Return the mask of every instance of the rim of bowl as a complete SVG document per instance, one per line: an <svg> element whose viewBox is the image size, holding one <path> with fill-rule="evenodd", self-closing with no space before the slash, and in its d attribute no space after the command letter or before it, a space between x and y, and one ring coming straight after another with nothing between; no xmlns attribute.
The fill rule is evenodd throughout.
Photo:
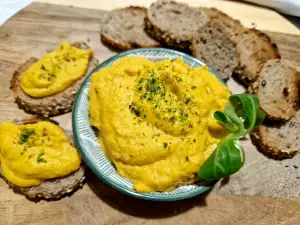
<svg viewBox="0 0 300 225"><path fill-rule="evenodd" d="M72 127L75 143L86 165L91 169L94 174L104 182L109 185L121 192L127 195L146 200L155 201L167 202L168 201L176 201L194 197L195 196L205 192L211 188L215 182L212 182L204 186L200 186L196 189L189 191L172 195L161 196L157 195L151 195L151 193L138 193L133 190L135 189L130 190L121 186L114 182L108 179L91 163L88 155L83 149L82 145L79 140L78 129L76 121L76 116L78 112L79 107L78 102L79 97L82 93L83 88L90 79L92 75L100 69L105 67L112 62L113 62L132 53L147 51L162 51L170 53L178 56L182 56L200 64L203 66L206 65L211 73L213 73L218 79L218 80L226 86L222 79L217 75L215 71L210 68L203 62L185 53L175 50L163 48L140 48L138 49L128 50L113 56L98 65L85 79L75 97L74 103L72 109Z"/></svg>

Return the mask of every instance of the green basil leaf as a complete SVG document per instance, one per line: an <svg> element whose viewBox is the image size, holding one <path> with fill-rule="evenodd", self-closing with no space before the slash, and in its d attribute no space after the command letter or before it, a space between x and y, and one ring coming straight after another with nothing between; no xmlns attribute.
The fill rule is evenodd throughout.
<svg viewBox="0 0 300 225"><path fill-rule="evenodd" d="M248 94L238 94L230 96L229 102L222 113L218 111L214 113L214 118L225 126L229 130L229 134L224 139L220 141L216 149L200 168L198 172L198 178L205 180L215 180L231 175L239 170L243 166L244 160L244 151L237 140L241 137L246 135L253 129L263 122L265 116L264 112L259 109L259 100L256 95Z"/></svg>
<svg viewBox="0 0 300 225"><path fill-rule="evenodd" d="M244 153L241 147L237 141L233 138L228 137L222 140L219 144L216 149L209 157L204 163L198 172L198 178L204 180L216 180L235 173L243 166L244 160Z"/></svg>

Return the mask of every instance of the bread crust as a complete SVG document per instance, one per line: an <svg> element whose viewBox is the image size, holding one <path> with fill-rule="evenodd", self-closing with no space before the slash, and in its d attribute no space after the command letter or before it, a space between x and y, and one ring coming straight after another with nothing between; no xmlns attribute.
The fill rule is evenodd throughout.
<svg viewBox="0 0 300 225"><path fill-rule="evenodd" d="M226 28L222 20L216 18L211 20L207 23L207 24L200 28L194 36L192 42L191 48L192 54L196 58L205 60L202 55L197 55L197 41L199 38L199 32L200 32L204 31L206 27L210 27L217 26L216 30L217 29L221 29L223 33L223 34L222 38L226 38L226 42L228 47L231 47L235 50L231 53L233 53L235 57L231 60L235 61L234 66L231 67L231 73L229 74L222 73L225 71L221 71L220 70L221 74L219 74L223 80L226 80L230 78L235 68L238 65L239 61L238 63L239 56L236 49L236 42L233 41L230 34ZM214 69L212 65L207 65L213 68Z"/></svg>
<svg viewBox="0 0 300 225"><path fill-rule="evenodd" d="M44 116L44 117L55 116L65 113L71 112L75 96L86 77L92 70L96 68L98 64L98 60L92 56L89 63L88 68L86 75L81 78L69 87L62 91L54 95L44 97L40 98L35 98L28 95L23 92L20 86L20 78L23 72L24 72L33 64L39 60L33 57L29 58L24 64L20 65L18 69L14 73L11 80L10 87L13 93L16 102L19 106L21 108L28 112ZM90 48L84 43L75 42L73 46L84 49Z"/></svg>
<svg viewBox="0 0 300 225"><path fill-rule="evenodd" d="M106 45L110 46L115 49L128 50L132 49L136 47L142 48L146 48L159 47L160 45L160 43L154 40L153 39L153 43L145 44L141 43L137 41L133 41L129 42L123 41L121 42L115 39L106 33L102 32L100 34L101 41ZM135 6L129 6L129 7L117 9L114 11L127 11L131 12L133 11L144 14L146 15L147 9L143 7Z"/></svg>
<svg viewBox="0 0 300 225"><path fill-rule="evenodd" d="M289 119L296 114L297 106L299 104L300 84L300 72L294 67L286 60L278 59L274 60L270 60L261 65L256 81L251 84L248 89L248 92L257 95L262 87L261 84L264 80L263 76L263 72L264 68L270 65L270 63L274 63L279 64L284 67L289 69L289 72L293 73L293 77L294 79L290 81L293 85L293 87L289 89L289 99L285 100L288 101L292 98L292 103L293 107L287 107L283 108L283 106L276 108L280 108L282 110L280 114L275 115L274 110L269 112L262 107L261 108L265 113L268 119L273 120L287 120ZM282 90L278 90L276 91L280 91ZM272 104L274 103L269 103Z"/></svg>
<svg viewBox="0 0 300 225"><path fill-rule="evenodd" d="M177 35L169 32L169 31L161 29L158 25L151 21L149 9L148 8L147 16L145 19L145 31L152 37L162 43L162 45L166 46L189 53L191 50L191 46L194 33L188 36L183 37L175 36ZM178 3L174 1L170 0L170 1L161 2L163 5L168 4L178 4L187 5L184 3ZM204 16L203 21L203 25L209 21L209 19L206 15L206 13L202 12L203 16ZM203 10L200 8L195 8L195 10L199 10L199 14Z"/></svg>
<svg viewBox="0 0 300 225"><path fill-rule="evenodd" d="M24 194L27 198L37 200L45 199L49 200L58 199L74 191L83 186L85 179L85 172L86 166L82 163L78 170L64 177L46 180L40 184L36 186L30 187L20 187L15 185L10 182L3 176L2 176L8 185L16 191ZM41 118L34 116L27 118L23 120L15 120L14 122L19 125L24 124L37 123L35 122L41 121ZM73 135L66 133L71 144L74 145ZM1 166L0 168L0 175L2 175Z"/></svg>
<svg viewBox="0 0 300 225"><path fill-rule="evenodd" d="M240 57L239 63L234 72L236 77L240 82L246 86L248 86L253 82L255 81L258 75L259 71L259 70L263 64L263 63L269 59L279 59L281 58L278 47L277 47L276 43L274 43L268 35L254 28L252 28L244 31L241 35L248 35L251 33L255 34L258 38L260 38L262 42L268 46L269 52L263 54L268 54L268 55L267 59L256 59L258 64L259 64L257 70L254 71L252 70L256 68L251 68L251 64L250 66L246 63L245 63L241 57L243 55L241 49L239 49L239 42L242 40L237 39L237 47L238 53ZM258 51L261 51L260 47ZM256 74L256 76L254 75L252 74Z"/></svg>
<svg viewBox="0 0 300 225"><path fill-rule="evenodd" d="M155 39L162 43L163 45L170 46L175 49L177 49L185 51L191 51L191 40L181 40L178 38L173 37L172 35L167 32L165 32L155 25L151 23L148 17L146 17L145 20L145 29L148 34Z"/></svg>
<svg viewBox="0 0 300 225"><path fill-rule="evenodd" d="M295 150L287 152L288 151L283 151L282 149L274 147L270 147L269 145L264 138L265 134L265 127L262 125L260 126L250 133L251 141L252 139L253 144L257 146L259 151L265 155L271 158L280 160L288 158L291 158L295 156L297 152Z"/></svg>

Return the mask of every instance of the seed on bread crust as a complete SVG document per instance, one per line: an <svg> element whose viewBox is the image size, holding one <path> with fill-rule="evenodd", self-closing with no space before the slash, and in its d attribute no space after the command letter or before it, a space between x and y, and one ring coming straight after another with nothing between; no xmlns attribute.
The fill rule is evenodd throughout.
<svg viewBox="0 0 300 225"><path fill-rule="evenodd" d="M74 93L77 93L86 76L84 76L78 80L71 86L67 88L63 91L54 95L40 98L34 98L28 95L23 92L20 86L20 80L21 74L27 70L31 65L38 61L38 59L31 57L15 71L12 77L11 82L10 88L14 95L16 103L22 108L31 113L42 115L46 117L59 115L65 113L72 111L72 105L75 97ZM98 60L92 56L88 66L87 75L95 68L98 63ZM88 49L89 48L86 44L77 42L73 44L73 46L84 49Z"/></svg>

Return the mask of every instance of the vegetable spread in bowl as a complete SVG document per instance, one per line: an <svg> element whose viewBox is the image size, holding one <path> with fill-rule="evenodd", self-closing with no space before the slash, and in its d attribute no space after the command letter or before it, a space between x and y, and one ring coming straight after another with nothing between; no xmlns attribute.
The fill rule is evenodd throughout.
<svg viewBox="0 0 300 225"><path fill-rule="evenodd" d="M89 111L91 125L97 128L97 134L101 147L105 154L115 165L120 175L130 179L133 183L133 188L138 192L170 191L178 186L192 183L197 180L197 172L201 166L208 158L216 148L221 139L225 139L228 130L214 119L213 114L217 111L223 111L230 95L228 88L211 73L206 66L199 68L192 68L182 62L181 57L173 61L167 59L159 62L154 62L147 59L135 56L130 56L119 59L108 68L103 68L93 74L91 78L91 85L89 91Z"/></svg>

